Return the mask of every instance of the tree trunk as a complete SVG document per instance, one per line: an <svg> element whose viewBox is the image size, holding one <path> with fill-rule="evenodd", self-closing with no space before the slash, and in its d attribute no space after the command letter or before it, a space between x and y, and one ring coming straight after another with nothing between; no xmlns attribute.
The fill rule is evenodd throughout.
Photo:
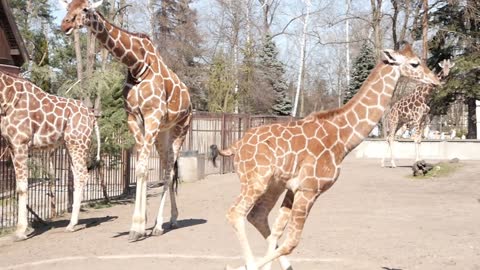
<svg viewBox="0 0 480 270"><path fill-rule="evenodd" d="M427 61L428 53L428 0L423 0L423 7L422 7L424 14L423 13L422 28L422 38L423 48L422 59L425 63Z"/></svg>
<svg viewBox="0 0 480 270"><path fill-rule="evenodd" d="M401 42L405 40L407 28L408 28L408 23L410 16L410 0L405 0L404 16L403 20L404 19L402 27L400 31L399 40Z"/></svg>
<svg viewBox="0 0 480 270"><path fill-rule="evenodd" d="M303 84L304 74L304 70L306 54L307 33L308 27L308 22L310 10L310 4L311 6L310 0L305 0L306 10L306 12L304 24L302 36L302 41L300 51L300 58L297 85L294 104L291 115L294 117L298 116L297 115L297 110L299 99L300 92L302 88Z"/></svg>
<svg viewBox="0 0 480 270"><path fill-rule="evenodd" d="M83 63L82 65L83 59L82 60L81 50L80 37L78 31L78 29L75 29L73 33L74 35L74 45L76 57L77 64L76 62L77 70L77 79L79 80L83 80Z"/></svg>
<svg viewBox="0 0 480 270"><path fill-rule="evenodd" d="M374 37L374 41L375 53L377 60L380 56L380 52L383 46L382 42L381 27L381 22L382 14L381 10L382 6L382 0L371 0L372 16L372 26Z"/></svg>
<svg viewBox="0 0 480 270"><path fill-rule="evenodd" d="M476 99L474 98L468 98L467 100L468 120L468 129L467 138L470 139L477 139L477 128L476 109Z"/></svg>
<svg viewBox="0 0 480 270"><path fill-rule="evenodd" d="M398 0L391 0L391 3L393 7L392 26L392 37L395 51L399 49L399 44L397 36L397 23L399 11L399 5Z"/></svg>
<svg viewBox="0 0 480 270"><path fill-rule="evenodd" d="M150 28L150 32L149 34L153 41L155 41L155 13L154 4L155 0L149 0L147 5L147 9L149 13L150 19L149 18Z"/></svg>

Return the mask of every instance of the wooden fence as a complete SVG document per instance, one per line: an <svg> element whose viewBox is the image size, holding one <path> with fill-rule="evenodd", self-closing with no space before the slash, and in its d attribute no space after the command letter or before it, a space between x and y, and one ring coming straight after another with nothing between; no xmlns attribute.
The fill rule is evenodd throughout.
<svg viewBox="0 0 480 270"><path fill-rule="evenodd" d="M48 220L69 210L73 202L73 178L70 168L70 161L64 147L59 147L52 156L53 176L50 178L48 156L45 151L36 151L30 153L28 162L29 178L28 204L31 209L29 219L34 220L34 213L43 219ZM220 114L195 112L193 120L182 151L196 151L200 154L208 155L210 144L216 144L220 147L224 148L243 136L249 128L276 122L290 121L292 117L264 116L241 114ZM86 185L83 197L83 202L91 202L104 199L106 194L111 200L129 193L129 188L136 184L135 174L136 154L133 149L126 149L116 154L102 154L102 166L90 171L90 179ZM17 221L17 197L15 191L15 178L14 169L9 156L5 140L0 135L0 230L14 226ZM148 166L150 183L162 181L163 174L158 154L153 148ZM218 169L208 171L212 173L223 173L233 171L233 164L231 158L222 158Z"/></svg>

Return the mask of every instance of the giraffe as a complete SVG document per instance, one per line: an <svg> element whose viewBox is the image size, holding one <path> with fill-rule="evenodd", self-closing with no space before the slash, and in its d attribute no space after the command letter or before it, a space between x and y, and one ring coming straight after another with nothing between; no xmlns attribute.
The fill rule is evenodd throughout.
<svg viewBox="0 0 480 270"><path fill-rule="evenodd" d="M384 135L388 145L388 149L390 153L392 168L396 167L393 152L393 146L396 132L398 131L400 127L412 127L416 130L413 136L415 144L415 151L416 161L420 161L419 150L422 138L422 133L426 125L429 121L429 117L428 115L430 108L427 104L435 87L430 84L418 83L412 93L402 98L394 104L391 107L386 113L384 119ZM456 64L446 59L439 63L441 69L437 76L439 80L445 79L448 75L451 68ZM381 166L385 168L385 155L381 161Z"/></svg>
<svg viewBox="0 0 480 270"><path fill-rule="evenodd" d="M87 0L74 0L69 3L64 1L67 12L61 24L62 31L68 35L76 28L85 27L89 28L98 41L117 59L128 67L128 73L123 92L128 120L129 129L133 133L139 154L136 171L137 183L135 205L129 237L129 241L135 241L145 236L146 216L146 197L147 163L151 149L154 144L161 157L162 165L166 172L164 188L161 193L160 206L152 235L162 235L163 211L167 191L169 192L171 203L171 209L170 228L176 228L178 213L174 188L178 183L176 168L180 149L184 141L192 119L192 108L188 89L180 80L177 75L166 66L154 44L147 35L128 32L108 22L95 8L101 5L102 1L91 3Z"/></svg>
<svg viewBox="0 0 480 270"><path fill-rule="evenodd" d="M87 161L91 139L91 135L94 129L98 143L100 137L97 122L93 113L79 101L67 98L54 96L45 92L29 81L0 71L0 105L3 115L0 124L1 132L8 144L15 170L16 180L16 191L18 195L18 220L15 235L16 240L27 240L27 229L28 225L27 214L28 189L27 162L29 149L44 149L51 152L61 144L65 144L71 161L74 180L74 199L71 218L66 230L73 231L75 226L78 222L78 218L84 185L88 179ZM100 143L97 144L97 151L96 160L100 161Z"/></svg>
<svg viewBox="0 0 480 270"><path fill-rule="evenodd" d="M234 156L234 164L240 180L241 192L227 213L227 219L233 227L241 246L246 265L236 269L270 269L271 260L278 259L283 270L292 268L286 257L298 245L303 227L310 210L318 196L330 188L339 176L341 163L345 156L363 140L380 120L391 98L398 80L402 75L416 79L428 84L440 84L437 78L413 52L410 45L406 44L402 51L384 50L382 59L373 70L356 95L342 107L324 112L315 112L303 119L286 123L266 125L251 129L245 133L244 137L234 143L228 149L212 151L223 156ZM266 238L268 246L266 255L256 261L248 242L245 227L245 217ZM285 188L287 190L277 218L271 231L268 222L268 215ZM277 246L278 239L283 235L286 230L286 238L281 245Z"/></svg>

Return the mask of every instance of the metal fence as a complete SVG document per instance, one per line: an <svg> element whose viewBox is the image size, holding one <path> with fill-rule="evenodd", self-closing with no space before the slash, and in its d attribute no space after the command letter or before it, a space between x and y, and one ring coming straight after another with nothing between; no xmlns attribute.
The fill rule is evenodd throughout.
<svg viewBox="0 0 480 270"><path fill-rule="evenodd" d="M70 169L70 160L64 147L60 147L52 155L50 160L47 151L40 151L30 152L28 164L29 172L28 176L29 188L28 195L29 219L33 220L35 215L43 219L48 220L69 210L73 202L73 175ZM292 117L264 116L257 116L242 114L220 114L196 112L182 150L187 151L197 151L202 154L208 154L210 145L215 143L220 147L225 148L232 143L242 137L249 128L276 122L290 121ZM90 177L84 189L83 202L91 202L105 199L106 196L111 199L127 194L130 187L136 183L135 175L136 153L133 149L121 150L118 154L102 154L102 162L100 166L89 172ZM15 225L17 221L17 197L15 191L15 174L5 140L0 135L0 229L4 229ZM153 148L148 164L149 174L148 182L157 182L162 181L163 173L158 153ZM212 173L223 173L233 171L232 158L221 158L219 167L208 172Z"/></svg>

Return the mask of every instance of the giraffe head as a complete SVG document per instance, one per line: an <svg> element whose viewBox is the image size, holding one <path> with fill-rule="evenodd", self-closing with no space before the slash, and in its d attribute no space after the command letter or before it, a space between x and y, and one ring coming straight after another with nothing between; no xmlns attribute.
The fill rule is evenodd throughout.
<svg viewBox="0 0 480 270"><path fill-rule="evenodd" d="M410 44L406 43L403 49L399 51L389 50L383 50L383 62L396 68L400 71L401 76L409 77L410 78L415 79L423 83L428 84L439 85L440 82L436 75L422 62L418 56L416 56L411 47Z"/></svg>
<svg viewBox="0 0 480 270"><path fill-rule="evenodd" d="M450 69L454 67L455 65L455 63L453 63L449 60L451 59L445 59L438 64L442 70L441 71L439 75L440 79L447 77L449 75Z"/></svg>
<svg viewBox="0 0 480 270"><path fill-rule="evenodd" d="M59 0L62 5L67 9L67 13L62 21L61 25L61 29L65 34L70 35L74 30L82 27L88 24L87 14L102 4L103 0L92 3L88 0L72 0L70 3L66 0Z"/></svg>

